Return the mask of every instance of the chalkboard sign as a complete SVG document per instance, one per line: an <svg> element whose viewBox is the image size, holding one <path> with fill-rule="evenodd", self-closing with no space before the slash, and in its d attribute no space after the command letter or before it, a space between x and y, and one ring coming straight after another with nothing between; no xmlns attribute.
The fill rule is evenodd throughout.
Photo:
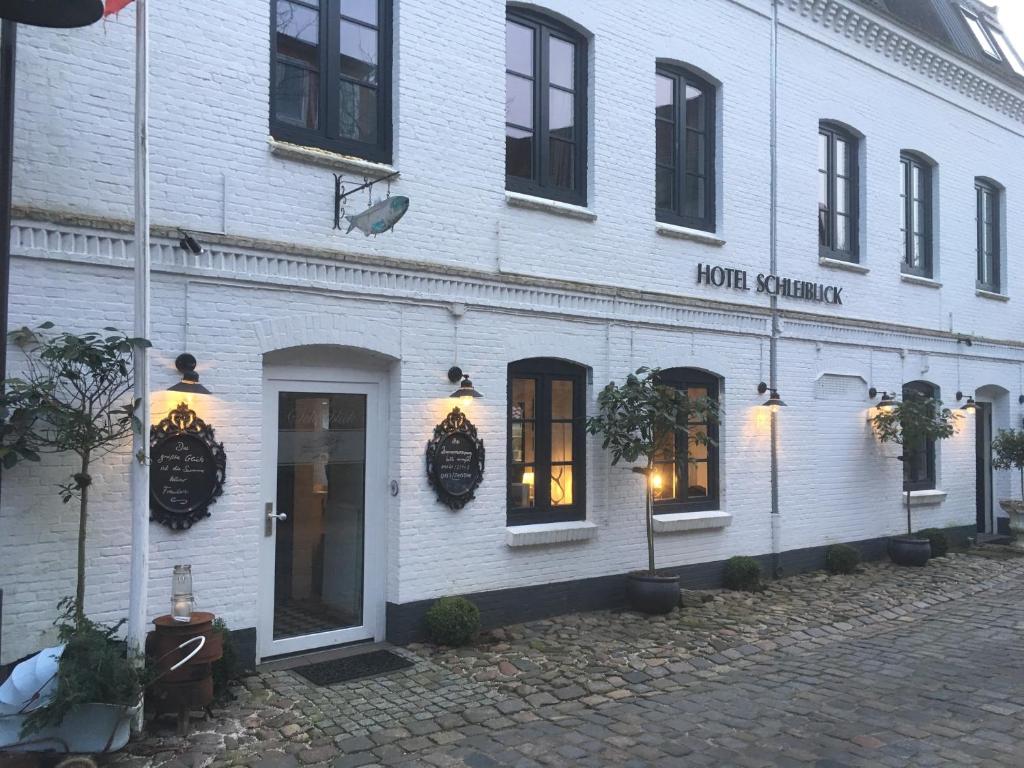
<svg viewBox="0 0 1024 768"><path fill-rule="evenodd" d="M150 501L151 519L175 529L186 529L201 518L209 516L209 507L222 494L226 463L223 445L214 441L214 431L183 402L158 424L151 428L150 451Z"/></svg>
<svg viewBox="0 0 1024 768"><path fill-rule="evenodd" d="M460 509L474 497L474 492L481 482L484 468L484 447L475 427L457 407L435 428L433 437L427 444L426 462L428 479L437 494L439 500L453 509Z"/></svg>

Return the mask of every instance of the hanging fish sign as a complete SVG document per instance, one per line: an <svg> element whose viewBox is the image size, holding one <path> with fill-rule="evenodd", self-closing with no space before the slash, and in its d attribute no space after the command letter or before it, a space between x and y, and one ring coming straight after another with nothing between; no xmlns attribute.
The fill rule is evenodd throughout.
<svg viewBox="0 0 1024 768"><path fill-rule="evenodd" d="M401 219L408 209L409 203L409 198L405 196L393 196L379 201L366 210L359 214L345 217L350 224L346 234L350 233L354 229L359 229L365 236L381 234L393 228L396 223Z"/></svg>

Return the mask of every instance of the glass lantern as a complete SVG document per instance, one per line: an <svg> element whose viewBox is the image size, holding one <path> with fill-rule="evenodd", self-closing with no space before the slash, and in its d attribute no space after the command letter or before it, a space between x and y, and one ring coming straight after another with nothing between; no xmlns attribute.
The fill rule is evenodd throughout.
<svg viewBox="0 0 1024 768"><path fill-rule="evenodd" d="M171 616L175 621L186 622L190 621L194 607L194 601L192 581L191 565L174 565L172 581Z"/></svg>

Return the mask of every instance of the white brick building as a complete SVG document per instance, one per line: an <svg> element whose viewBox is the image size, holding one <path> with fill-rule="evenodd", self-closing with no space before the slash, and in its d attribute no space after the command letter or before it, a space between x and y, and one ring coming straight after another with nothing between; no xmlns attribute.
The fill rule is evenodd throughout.
<svg viewBox="0 0 1024 768"><path fill-rule="evenodd" d="M210 516L183 532L152 524L151 614L166 613L172 564L192 563L200 607L220 614L255 645L258 656L364 638L408 639L432 598L471 593L492 623L620 600L622 574L645 564L641 483L588 437L549 489L523 480L566 457L542 448L531 465L509 435L525 386L510 383L510 363L544 357L520 370L541 391L574 380L581 407L592 414L598 388L644 364L681 370L678 380L716 391L725 412L717 457L680 483L678 503L660 507L658 564L681 571L685 586L715 583L721 562L735 554L759 555L785 571L816 565L828 543L859 542L871 553L904 528L902 464L885 456L871 433L869 388L898 394L906 382L928 382L951 408L958 390L984 404L915 476L915 526L994 532L1011 477L987 468L989 431L1021 423L1024 384L1024 269L1015 260L1024 213L1024 79L991 11L971 1L966 15L946 0L921 0L911 19L889 0L785 0L774 10L767 0L660 0L637 10L611 0L533 4L341 1L346 19L335 26L338 0L322 0L319 21L307 23L313 0L277 0L282 36L271 35L274 0L185 1L151 8L151 115L154 390L175 382L174 357L191 352L213 396L196 407L227 451L227 483ZM131 327L133 10L113 20L69 32L22 28L19 44L10 326L50 321L70 328ZM55 460L5 473L0 524L3 663L44 643L59 599L73 591L76 511L59 503L55 487L70 465ZM100 619L116 619L127 610L129 446L95 472L86 609ZM467 407L488 454L476 498L459 511L440 504L426 477L424 447L452 404L447 370L457 363L485 396ZM279 414L307 415L329 399L331 411L365 419L365 462L338 440L328 462L278 468ZM390 192L411 198L410 210L394 231L374 239L334 228L334 172L351 187L397 170ZM772 382L773 310L758 274L841 288L841 303L778 296ZM698 264L746 271L748 289L698 284ZM773 383L788 406L778 415L774 473L770 422L756 386ZM918 207L901 199L901 177L915 171L931 182ZM337 609L312 637L309 610L325 602ZM921 213L918 241L901 233L902 210ZM266 503L292 516L266 537ZM207 248L198 256L179 248L180 226ZM154 419L173 408L172 395L157 391ZM819 177L830 189L815 233ZM304 489L319 470L338 490ZM665 143L657 155L654 104L658 100ZM365 208L365 191L348 200L349 214ZM979 240L978 200L990 227Z"/></svg>

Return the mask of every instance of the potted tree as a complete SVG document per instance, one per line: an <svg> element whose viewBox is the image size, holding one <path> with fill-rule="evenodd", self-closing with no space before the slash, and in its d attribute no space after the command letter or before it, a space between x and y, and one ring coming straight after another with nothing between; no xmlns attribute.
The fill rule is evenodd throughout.
<svg viewBox="0 0 1024 768"><path fill-rule="evenodd" d="M912 390L907 390L903 400L878 409L870 420L877 437L882 444L893 444L901 446L903 453L897 457L906 466L908 446L916 446L925 442L946 439L954 433L953 415L950 409L943 407L941 401ZM908 536L890 539L889 554L898 565L924 566L931 555L929 539L913 536L911 493L909 487L905 492Z"/></svg>
<svg viewBox="0 0 1024 768"><path fill-rule="evenodd" d="M1024 547L1024 430L999 430L998 435L992 440L993 466L998 469L1017 469L1019 474L1021 487L1021 498L1000 499L999 503L1002 509L1008 513L1010 520L1010 529L1015 539L1015 544L1020 547Z"/></svg>
<svg viewBox="0 0 1024 768"><path fill-rule="evenodd" d="M715 401L706 397L690 399L685 392L659 382L659 370L641 366L620 385L611 382L597 395L598 414L587 419L587 431L603 438L603 448L612 452L612 467L623 461L633 465L633 471L644 476L644 496L648 557L647 570L630 573L627 578L627 597L633 609L652 614L667 613L678 605L680 596L678 575L656 571L653 519L653 487L657 479L654 473L655 459L660 437L668 433L685 433L693 443L704 444L711 442L705 432L690 431L692 421L717 422L720 409Z"/></svg>

